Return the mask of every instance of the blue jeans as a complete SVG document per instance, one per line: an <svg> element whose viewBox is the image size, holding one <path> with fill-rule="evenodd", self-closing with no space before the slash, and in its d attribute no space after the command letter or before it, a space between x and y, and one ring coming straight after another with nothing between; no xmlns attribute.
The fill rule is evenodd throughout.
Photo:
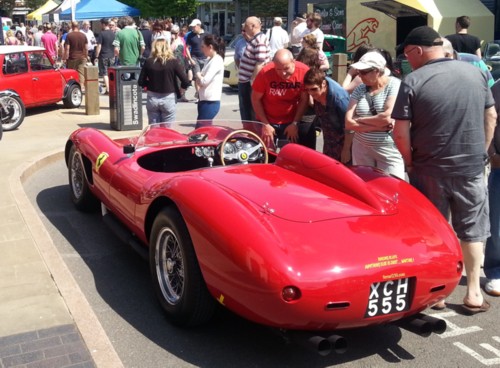
<svg viewBox="0 0 500 368"><path fill-rule="evenodd" d="M238 83L239 95L239 104L241 120L244 121L255 121L251 100L251 96L252 90L250 82L240 83L242 82Z"/></svg>
<svg viewBox="0 0 500 368"><path fill-rule="evenodd" d="M199 101L197 106L198 110L198 114L196 128L203 126L211 125L214 117L216 116L220 109L220 101Z"/></svg>
<svg viewBox="0 0 500 368"><path fill-rule="evenodd" d="M485 250L484 270L485 274L488 279L500 279L500 168L492 168L488 181L489 191L490 217L490 229L491 235L487 240Z"/></svg>
<svg viewBox="0 0 500 368"><path fill-rule="evenodd" d="M168 122L175 122L176 98L175 93L166 94L149 91L147 93L147 100L146 107L148 116L149 124Z"/></svg>

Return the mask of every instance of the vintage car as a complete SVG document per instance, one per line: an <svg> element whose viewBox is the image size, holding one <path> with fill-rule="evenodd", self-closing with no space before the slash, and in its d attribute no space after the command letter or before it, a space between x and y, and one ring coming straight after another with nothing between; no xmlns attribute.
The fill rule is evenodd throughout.
<svg viewBox="0 0 500 368"><path fill-rule="evenodd" d="M240 34L232 39L225 51L224 64L224 77L223 82L231 87L231 88L236 89L238 88L238 71L235 62L234 57L235 49L235 45L243 36Z"/></svg>
<svg viewBox="0 0 500 368"><path fill-rule="evenodd" d="M496 40L487 43L484 47L482 53L483 57L483 61L487 64L492 76L494 80L500 79L500 40Z"/></svg>
<svg viewBox="0 0 500 368"><path fill-rule="evenodd" d="M345 340L338 334L340 330L392 322L423 335L444 331L447 327L443 320L422 314L424 310L446 297L454 290L462 275L463 264L460 246L450 226L431 203L408 183L369 167L348 167L318 152L290 142L277 152L260 138L260 123L227 123L202 127L185 134L169 129L166 124L149 124L138 137L113 140L100 131L90 128L79 129L70 136L65 148L71 197L77 208L83 210L95 209L100 204L105 222L149 261L153 284L161 305L172 323L183 326L197 325L209 320L218 304L249 320L268 326L321 353L346 350Z"/></svg>
<svg viewBox="0 0 500 368"><path fill-rule="evenodd" d="M54 104L62 100L66 108L77 108L82 102L82 94L77 71L70 69L62 69L57 66L44 48L31 46L0 46L0 62L2 69L0 76L0 90L10 90L15 97L9 99L10 105L15 112L13 118L2 124L4 132L18 128L24 120L26 108Z"/></svg>

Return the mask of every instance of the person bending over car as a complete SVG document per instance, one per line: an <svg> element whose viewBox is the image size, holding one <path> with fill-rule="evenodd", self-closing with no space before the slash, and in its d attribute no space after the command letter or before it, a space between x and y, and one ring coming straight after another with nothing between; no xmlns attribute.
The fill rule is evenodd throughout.
<svg viewBox="0 0 500 368"><path fill-rule="evenodd" d="M303 79L309 67L302 63L294 60L291 52L285 48L276 52L273 62L269 63L258 73L252 86L252 92L251 99L257 120L265 124L262 130L262 138L267 145L274 143L276 139L299 143L307 146L310 139L316 140L315 131L311 138L309 131L301 132L298 127L308 103L308 95L303 87Z"/></svg>

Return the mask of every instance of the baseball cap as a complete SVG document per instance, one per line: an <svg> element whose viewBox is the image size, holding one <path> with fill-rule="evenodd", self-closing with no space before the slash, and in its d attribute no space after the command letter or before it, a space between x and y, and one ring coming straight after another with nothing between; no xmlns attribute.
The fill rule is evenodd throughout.
<svg viewBox="0 0 500 368"><path fill-rule="evenodd" d="M412 45L421 46L430 46L443 45L440 34L432 28L427 26L419 26L421 27L414 28L407 36L402 46Z"/></svg>
<svg viewBox="0 0 500 368"><path fill-rule="evenodd" d="M380 53L375 51L371 51L366 53L361 57L359 61L350 66L358 70L363 70L375 68L380 70L384 69L386 65L386 61L384 57Z"/></svg>
<svg viewBox="0 0 500 368"><path fill-rule="evenodd" d="M197 25L201 25L202 24L200 20L198 19L193 19L189 26L189 27L193 27Z"/></svg>
<svg viewBox="0 0 500 368"><path fill-rule="evenodd" d="M171 29L171 33L179 33L180 28L179 27L179 26L175 24L173 25L172 25Z"/></svg>

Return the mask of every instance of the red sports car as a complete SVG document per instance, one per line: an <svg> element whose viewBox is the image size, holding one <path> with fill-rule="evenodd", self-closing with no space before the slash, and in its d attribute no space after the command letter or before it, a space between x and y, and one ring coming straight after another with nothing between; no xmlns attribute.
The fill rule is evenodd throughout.
<svg viewBox="0 0 500 368"><path fill-rule="evenodd" d="M61 69L50 56L44 48L32 46L0 46L0 63L2 67L0 74L0 90L10 94L1 98L1 108L10 111L10 117L2 121L3 130L8 131L17 129L23 121L26 113L25 108L55 104L62 100L66 108L75 108L80 106L82 102L82 94L77 71L72 69Z"/></svg>
<svg viewBox="0 0 500 368"><path fill-rule="evenodd" d="M334 331L392 322L424 335L445 330L444 321L421 314L423 310L449 295L459 282L463 266L460 246L448 223L425 197L407 183L369 167L348 167L318 152L296 144L287 144L278 153L260 140L260 123L248 123L238 126L227 124L202 127L184 135L162 124L150 125L136 138L113 140L97 130L89 128L79 129L70 136L65 150L72 200L80 210L89 210L101 204L104 219L129 243L149 259L154 287L161 304L170 320L177 325L195 325L209 320L218 304L252 321L275 328L324 353L330 349L343 350L345 342Z"/></svg>

